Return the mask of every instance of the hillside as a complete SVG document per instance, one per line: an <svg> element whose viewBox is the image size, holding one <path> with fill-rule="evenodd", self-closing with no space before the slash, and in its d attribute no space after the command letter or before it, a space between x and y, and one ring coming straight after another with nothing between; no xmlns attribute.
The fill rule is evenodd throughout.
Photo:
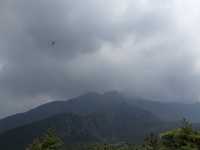
<svg viewBox="0 0 200 150"><path fill-rule="evenodd" d="M136 98L128 98L117 92L109 92L102 94L91 92L93 93L88 93L84 95L79 96L66 101L57 101L45 104L26 112L7 117L1 120L0 121L0 133L18 127L51 117L58 114L69 113L82 114L88 114L96 112L106 112L109 110L111 111L120 107L121 104L125 103L131 107L133 107L129 109L132 109L137 112L138 109L141 109L150 112L160 118L160 120L172 122L170 121L179 121L184 117L188 118L191 122L200 122L200 119L198 115L200 112L200 104L194 104L170 103L153 101Z"/></svg>
<svg viewBox="0 0 200 150"><path fill-rule="evenodd" d="M71 99L67 101L57 101L45 104L31 110L24 113L14 115L0 120L0 133L1 133L7 130L18 127L37 121L53 116L58 114L67 113L74 113L84 115L82 114L87 114L97 112L107 112L108 110L111 112L121 107L121 104L126 103L126 98L124 97L120 94L116 92L109 92L107 93L102 94L94 93L88 93L84 95L74 98ZM142 109L134 106L131 106L133 110L134 111L139 112L136 110L138 110Z"/></svg>
<svg viewBox="0 0 200 150"><path fill-rule="evenodd" d="M20 127L7 131L0 135L0 142L1 148L8 150L21 150L25 148L33 139L45 133L47 129L55 129L58 134L63 140L66 143L72 144L75 143L81 143L104 142L114 142L121 141L140 142L143 140L144 136L151 132L157 132L164 129L164 124L156 117L150 113L142 110L136 109L138 110L131 109L127 104L122 104L121 106L115 109L111 109L101 113L93 113L86 115L68 114L61 114L39 121Z"/></svg>
<svg viewBox="0 0 200 150"><path fill-rule="evenodd" d="M151 112L154 114L155 114L161 119L167 121L179 121L183 118L186 118L194 123L199 123L200 121L200 116L199 118L200 110L200 103L195 103L187 104L175 102L164 102L156 101L141 99L137 99L133 100L132 98L129 98L127 102L128 103Z"/></svg>
<svg viewBox="0 0 200 150"><path fill-rule="evenodd" d="M17 150L21 150L35 138L46 132L48 128L55 129L64 142L69 144L78 143L108 142L113 142L128 141L132 143L140 143L146 135L151 132L158 133L175 127L179 124L175 123L183 117L189 118L198 123L198 116L193 114L198 112L199 105L191 104L168 103L152 101L135 98L128 98L117 92L109 92L102 94L94 93L90 93L65 101L57 101L45 104L24 113L14 115L1 120L0 121L0 145L7 150L13 150L13 146ZM199 128L199 124L195 124L195 128Z"/></svg>

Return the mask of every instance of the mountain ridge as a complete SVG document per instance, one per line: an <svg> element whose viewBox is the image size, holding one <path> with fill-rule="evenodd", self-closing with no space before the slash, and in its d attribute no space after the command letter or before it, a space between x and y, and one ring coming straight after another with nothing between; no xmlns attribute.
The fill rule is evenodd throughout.
<svg viewBox="0 0 200 150"><path fill-rule="evenodd" d="M125 98L121 95L115 92L109 92L102 94L96 93L94 92L90 93L92 92L85 94L78 97L73 98L66 101L59 101L47 103L30 110L26 112L7 117L1 120L0 121L0 133L1 133L7 130L27 124L47 118L57 114L66 113L71 113L86 114L99 111L105 111L111 107L112 105L117 107L121 105L119 104L126 103Z"/></svg>
<svg viewBox="0 0 200 150"><path fill-rule="evenodd" d="M120 93L115 91L111 91L113 92L108 92L101 94L94 92L90 92L80 96L64 101L55 101L41 105L26 112L13 115L0 120L0 134L8 130L21 126L37 121L59 114L66 113L88 114L89 113L101 111L107 111L112 105L116 106L120 106L121 104L125 103L136 109L141 109L148 112L153 114L161 120L166 121L173 121L181 120L184 116L194 122L200 122L200 118L197 116L200 112L200 105L194 104L168 103L153 101L137 98L133 98L127 97Z"/></svg>
<svg viewBox="0 0 200 150"><path fill-rule="evenodd" d="M48 118L21 126L4 132L5 133L0 134L0 144L3 149L10 150L14 148L17 150L25 149L26 146L31 143L33 139L43 134L46 130L50 128L55 130L65 143L76 143L99 142L122 141L120 140L136 142L142 141L145 135L152 131L158 131L158 130L162 123L157 117L152 114L148 112L138 108L134 109L133 107L124 103L119 105L101 112L93 112L85 114L70 113L58 114Z"/></svg>

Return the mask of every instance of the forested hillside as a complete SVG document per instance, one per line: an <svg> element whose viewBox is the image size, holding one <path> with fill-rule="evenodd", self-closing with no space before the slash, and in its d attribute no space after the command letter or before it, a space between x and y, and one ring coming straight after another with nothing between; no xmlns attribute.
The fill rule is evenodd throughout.
<svg viewBox="0 0 200 150"><path fill-rule="evenodd" d="M30 110L26 112L7 117L0 120L0 133L18 127L32 123L36 121L42 120L56 115L66 113L84 114L88 114L98 112L111 112L115 109L119 109L122 104L127 105L127 109L131 109L137 113L139 112L143 112L143 115L153 115L161 120L171 122L176 122L180 120L184 117L189 118L193 122L200 122L198 115L200 112L200 104L190 104L174 103L156 102L158 101L145 100L138 98L133 98L127 97L120 93L116 92L107 92L103 94L92 92L64 101L57 101L45 104L38 107Z"/></svg>
<svg viewBox="0 0 200 150"><path fill-rule="evenodd" d="M131 144L127 142L109 143L96 143L90 144L92 143L72 144L67 144L64 142L62 140L53 130L48 130L48 132L40 137L33 140L32 144L28 145L26 150L47 150L51 149L56 150L199 150L200 148L200 132L196 130L193 129L191 124L186 120L184 119L181 126L177 128L158 134L154 134L152 133L146 136L142 144Z"/></svg>

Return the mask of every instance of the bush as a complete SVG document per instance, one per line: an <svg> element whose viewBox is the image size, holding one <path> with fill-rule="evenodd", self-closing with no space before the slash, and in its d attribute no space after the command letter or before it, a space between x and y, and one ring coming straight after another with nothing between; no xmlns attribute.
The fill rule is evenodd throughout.
<svg viewBox="0 0 200 150"><path fill-rule="evenodd" d="M34 140L32 144L30 144L26 150L61 150L61 149L63 145L63 143L61 139L57 136L53 130L48 130L46 134L43 136Z"/></svg>

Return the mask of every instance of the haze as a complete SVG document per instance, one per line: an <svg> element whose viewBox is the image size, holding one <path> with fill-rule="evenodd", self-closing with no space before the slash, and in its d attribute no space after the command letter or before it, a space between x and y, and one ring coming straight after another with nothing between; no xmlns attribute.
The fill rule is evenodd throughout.
<svg viewBox="0 0 200 150"><path fill-rule="evenodd" d="M27 110L37 105L55 100L66 99L91 91L103 92L113 90L117 90L132 96L136 96L163 101L176 101L189 103L199 100L200 81L199 77L200 73L200 55L199 51L200 45L200 30L199 26L200 18L200 2L197 0L170 0L166 1L154 0L80 0L0 0L0 117L2 117Z"/></svg>

